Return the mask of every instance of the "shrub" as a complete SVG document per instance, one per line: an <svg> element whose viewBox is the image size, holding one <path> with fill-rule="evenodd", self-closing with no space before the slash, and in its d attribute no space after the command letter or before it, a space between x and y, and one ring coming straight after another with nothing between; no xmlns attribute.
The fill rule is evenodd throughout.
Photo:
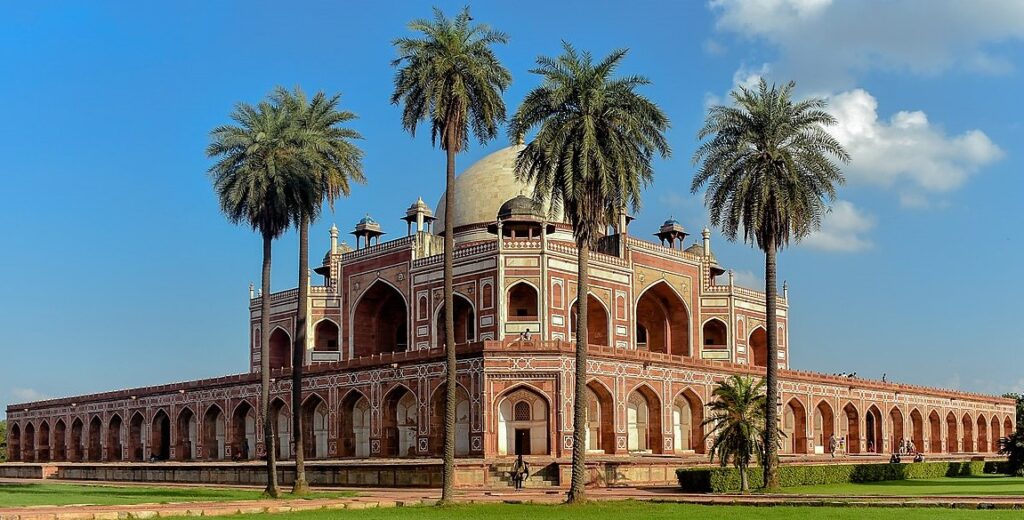
<svg viewBox="0 0 1024 520"><path fill-rule="evenodd" d="M920 479L959 476L978 475L988 470L993 471L999 468L998 463L981 461L959 462L936 462L897 464L874 463L866 464L795 465L779 467L780 484L784 487L878 481ZM677 477L681 488L685 491L722 493L738 490L740 485L740 474L735 468L686 468L677 470ZM761 471L755 470L749 473L750 485L755 488L763 486L763 475Z"/></svg>

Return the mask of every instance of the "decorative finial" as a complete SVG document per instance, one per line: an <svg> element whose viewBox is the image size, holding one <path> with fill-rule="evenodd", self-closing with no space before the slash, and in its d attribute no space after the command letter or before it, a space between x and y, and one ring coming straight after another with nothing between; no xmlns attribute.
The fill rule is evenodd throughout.
<svg viewBox="0 0 1024 520"><path fill-rule="evenodd" d="M735 285L734 284L734 272L731 268L728 272L728 278L730 287Z"/></svg>
<svg viewBox="0 0 1024 520"><path fill-rule="evenodd" d="M250 299L253 299L255 294L254 287L254 283L250 282L249 287L249 293Z"/></svg>

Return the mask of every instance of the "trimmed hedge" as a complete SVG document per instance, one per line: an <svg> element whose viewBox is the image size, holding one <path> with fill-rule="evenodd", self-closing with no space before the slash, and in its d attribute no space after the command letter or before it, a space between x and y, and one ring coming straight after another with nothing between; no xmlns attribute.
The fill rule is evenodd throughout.
<svg viewBox="0 0 1024 520"><path fill-rule="evenodd" d="M936 462L892 464L881 463L861 464L798 465L779 466L780 485L784 487L877 481L923 479L958 476L980 475L984 472L996 472L998 466L991 462L980 461L960 462ZM680 487L685 491L723 493L740 490L740 472L735 467L681 468L676 471ZM763 486L763 474L761 466L753 466L747 470L750 489L755 489Z"/></svg>

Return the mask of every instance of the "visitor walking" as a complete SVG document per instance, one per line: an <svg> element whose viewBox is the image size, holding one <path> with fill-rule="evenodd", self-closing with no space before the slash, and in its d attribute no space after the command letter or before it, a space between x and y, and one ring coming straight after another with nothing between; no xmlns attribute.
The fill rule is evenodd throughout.
<svg viewBox="0 0 1024 520"><path fill-rule="evenodd" d="M518 454L516 461L513 465L511 473L512 479L516 490L521 490L523 486L523 481L529 476L529 467L527 462L523 458L522 454Z"/></svg>
<svg viewBox="0 0 1024 520"><path fill-rule="evenodd" d="M830 453L832 458L835 458L838 442L834 434L831 434L829 441L829 447Z"/></svg>

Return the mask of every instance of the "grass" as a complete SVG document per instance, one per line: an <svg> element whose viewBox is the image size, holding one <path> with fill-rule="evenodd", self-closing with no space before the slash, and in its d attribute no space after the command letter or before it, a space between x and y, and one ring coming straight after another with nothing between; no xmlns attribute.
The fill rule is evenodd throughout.
<svg viewBox="0 0 1024 520"><path fill-rule="evenodd" d="M1024 496L1024 477L1011 477L999 475L980 475L972 476L859 483L789 487L781 489L781 493L792 494L855 495L868 495L889 496L893 495L926 496L944 495L948 496L987 495Z"/></svg>
<svg viewBox="0 0 1024 520"><path fill-rule="evenodd" d="M347 520L441 520L464 519L509 520L557 520L569 519L592 520L642 519L647 520L674 520L690 518L705 520L751 520L808 519L821 518L832 520L890 519L895 520L942 520L968 518L990 520L1021 519L1021 512L1009 510L985 511L930 508L861 508L718 506L709 506L682 504L632 502L593 502L584 506L489 504L454 506L449 508L411 507L342 511L325 511L294 513L230 516L231 520L241 519L264 520L332 520L340 518Z"/></svg>
<svg viewBox="0 0 1024 520"><path fill-rule="evenodd" d="M16 507L50 505L120 505L150 503L193 502L207 502L241 500L252 500L261 498L262 492L258 490L236 489L208 487L167 487L111 486L67 484L12 484L0 483L0 507ZM317 498L355 496L350 492L339 492L321 493L308 494L305 498ZM290 497L285 493L284 498Z"/></svg>

